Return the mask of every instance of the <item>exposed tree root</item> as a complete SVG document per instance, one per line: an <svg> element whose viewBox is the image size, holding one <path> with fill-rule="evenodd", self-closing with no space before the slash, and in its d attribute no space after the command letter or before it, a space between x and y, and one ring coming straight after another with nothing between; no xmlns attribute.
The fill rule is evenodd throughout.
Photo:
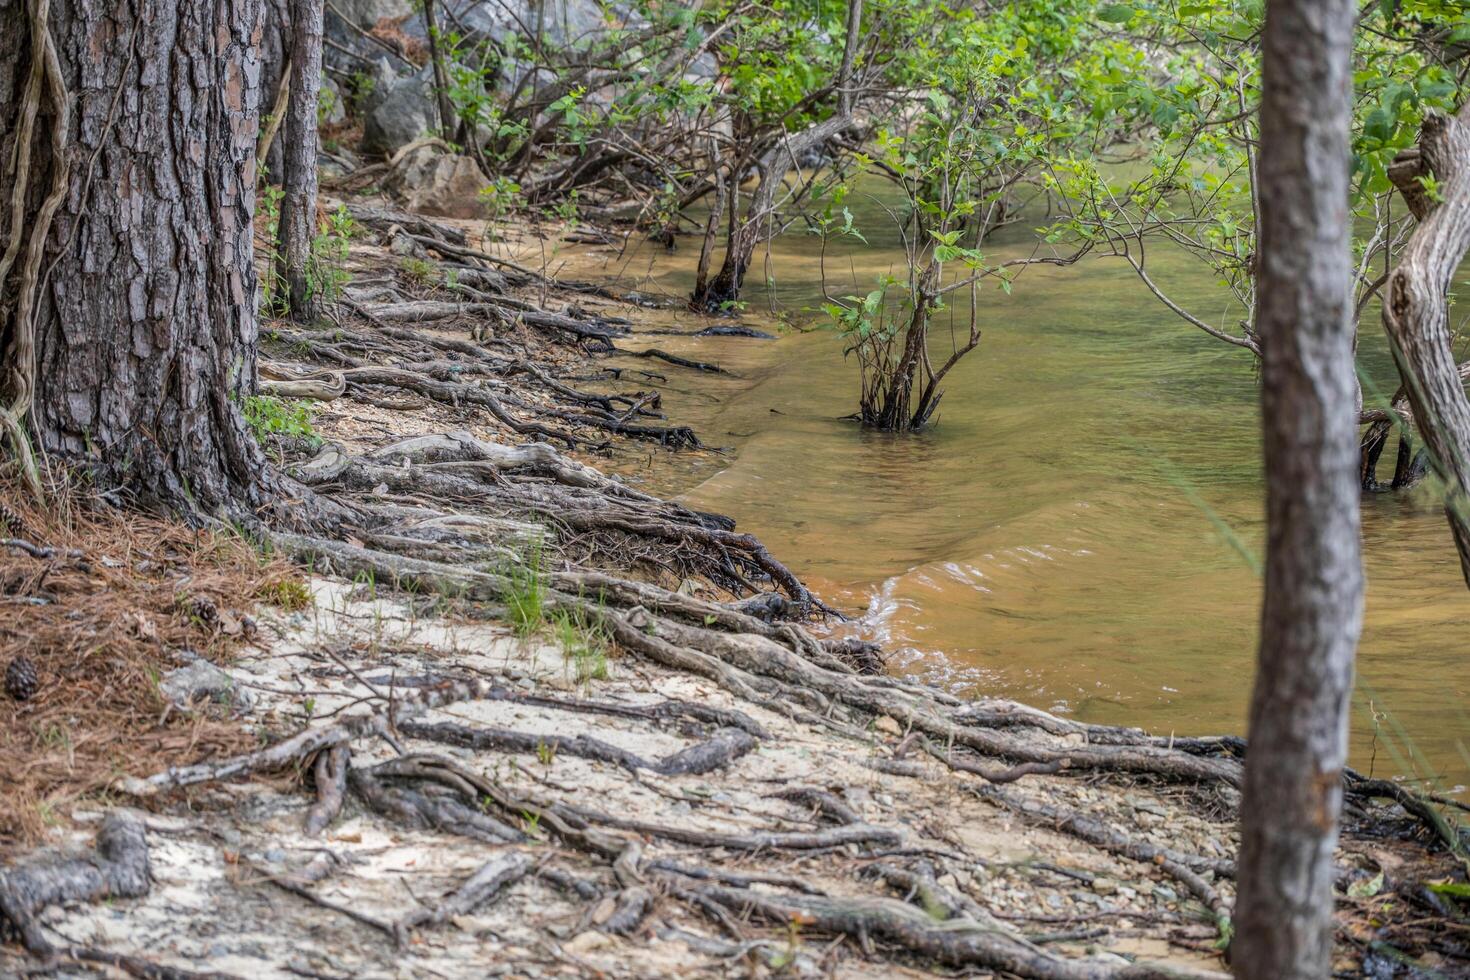
<svg viewBox="0 0 1470 980"><path fill-rule="evenodd" d="M741 729L721 729L707 740L657 760L649 760L590 736L536 735L504 729L485 727L471 728L451 722L403 722L398 729L410 737L477 749L529 753L547 751L612 763L630 770L648 770L665 776L702 774L722 768L756 747L756 739Z"/></svg>
<svg viewBox="0 0 1470 980"><path fill-rule="evenodd" d="M896 847L901 841L901 835L890 829L861 824L846 825L814 832L773 832L737 834L703 831L661 825L646 821L619 817L561 803L555 810L564 817L590 825L597 825L632 831L657 838L701 847L745 851L782 850L817 850L855 844L873 844Z"/></svg>
<svg viewBox="0 0 1470 980"><path fill-rule="evenodd" d="M235 975L215 971L201 972L186 970L154 963L143 958L84 946L70 945L54 948L51 962L57 963L67 961L110 967L140 980L239 980Z"/></svg>
<svg viewBox="0 0 1470 980"><path fill-rule="evenodd" d="M304 828L309 837L319 835L340 813L346 793L348 768L350 763L350 748L343 743L318 753L314 768L314 776L318 797L306 816Z"/></svg>
<svg viewBox="0 0 1470 980"><path fill-rule="evenodd" d="M109 897L138 897L146 894L150 886L148 848L142 823L137 817L118 812L107 815L97 836L95 855L33 864L0 872L0 920L18 933L29 952L40 955L49 955L57 951L46 937L38 918L46 907L62 903L93 901Z"/></svg>
<svg viewBox="0 0 1470 980"><path fill-rule="evenodd" d="M1028 939L983 904L966 867L988 866L952 832L874 815L873 795L813 772L764 782L735 801L707 787L747 775L786 746L796 726L759 723L758 707L851 745L854 764L947 785L1092 848L1168 875L1226 924L1233 863L1138 839L1099 815L1072 810L1049 794L1063 778L1118 783L1119 774L1227 794L1240 782L1242 742L1235 739L1162 739L1133 728L1085 724L998 698L971 701L883 672L882 651L860 640L817 638L802 623L826 608L756 538L736 532L733 521L653 497L582 464L548 443L588 448L611 436L697 448L693 432L662 424L657 393L583 391L582 381L533 356L528 344L611 351L620 322L534 308L504 291L536 274L472 249L460 233L431 221L385 211L364 211L363 221L468 262L458 301L400 301L396 287L352 302L361 318L337 332L281 331L278 342L332 364L326 372L271 365L268 382L289 396L360 401L401 390L537 442L511 446L462 431L422 435L351 452L335 445L295 464L294 475L325 498L351 503L362 517L351 541L273 533L272 547L323 572L408 593L446 597L460 618L503 618L506 605L530 597L622 652L639 676L665 669L728 692L736 706L670 700L632 703L522 691L496 680L498 668L415 666L416 674L338 664L372 695L256 751L124 783L138 797L253 774L311 769L317 798L304 815L308 834L321 834L348 800L394 826L450 834L492 846L493 856L449 892L390 922L326 900L300 882L266 874L272 883L413 949L412 936L503 899L511 888L550 888L585 906L570 934L590 929L621 936L669 935L715 956L761 956L773 970L797 957L816 968L796 931L847 938L864 954L1058 980L1219 976L1060 951L1041 943L1088 940L1096 925ZM656 821L558 782L550 763L560 756L592 761L598 786L630 787L630 797L676 803ZM550 735L426 712L463 701L500 702L562 714ZM621 738L559 728L571 716L677 730L686 748L625 750ZM540 755L539 771L512 761L510 782L450 757L465 749L493 756ZM1413 796L1393 785L1358 779L1353 793L1388 796L1446 836ZM0 875L0 911L24 930L46 901L6 905L18 871ZM668 913L697 913L731 937L730 943L667 926ZM125 892L101 870L63 898ZM651 350L625 353L712 372L719 367ZM403 323L469 323L473 340ZM397 756L368 764L365 740L387 740ZM789 944L759 940L756 921L791 930ZM722 600L688 593L685 578L711 583ZM650 573L648 582L622 574L631 567ZM924 762L903 758L911 747L923 748ZM1086 884L1100 876L1068 870Z"/></svg>
<svg viewBox="0 0 1470 980"><path fill-rule="evenodd" d="M1198 898L1223 926L1230 918L1231 908L1199 872L1206 871L1224 877L1234 877L1235 870L1233 862L1187 854L1131 838L1097 820L1055 805L1014 797L992 786L971 786L973 793L1027 819L1082 839L1111 853L1157 867L1172 877Z"/></svg>
<svg viewBox="0 0 1470 980"><path fill-rule="evenodd" d="M1156 978L1223 977L1218 973L1184 971L1170 967L1137 964L1124 967L1057 956L1006 932L962 919L936 923L929 914L904 903L886 898L829 897L762 891L699 883L688 889L736 913L755 914L777 923L793 922L825 932L891 942L911 952L955 966L975 966L1006 971L1022 977L1062 980L1149 980Z"/></svg>
<svg viewBox="0 0 1470 980"><path fill-rule="evenodd" d="M416 929L442 925L455 917L471 913L523 878L532 871L536 862L530 855L519 851L498 854L483 865L451 894L432 908L425 907L408 914L392 925L400 946L406 945L410 933Z"/></svg>

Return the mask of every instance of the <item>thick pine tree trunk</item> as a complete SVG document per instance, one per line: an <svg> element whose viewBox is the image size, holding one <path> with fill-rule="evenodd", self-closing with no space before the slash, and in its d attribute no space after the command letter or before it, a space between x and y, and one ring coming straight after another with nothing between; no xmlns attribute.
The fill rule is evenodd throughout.
<svg viewBox="0 0 1470 980"><path fill-rule="evenodd" d="M1347 745L1348 710L1362 599L1348 206L1351 41L1356 10L1350 0L1268 0L1264 41L1260 163L1262 216L1257 322L1264 340L1262 391L1268 538L1258 667L1251 707L1233 957L1235 975L1253 980L1328 977L1333 943L1333 862Z"/></svg>
<svg viewBox="0 0 1470 980"><path fill-rule="evenodd" d="M262 455L243 424L239 403L254 390L257 341L251 219L254 208L254 152L258 121L260 0L54 0L48 27L72 108L64 157L69 164L66 191L46 239L33 316L35 340L34 398L28 425L32 438L52 456L94 467L99 486L129 490L146 500L193 512L239 512L262 503L266 493ZM25 81L36 49L23 0L0 0L0 147L15 143ZM20 176L28 180L20 226L31 228L56 165L48 140L57 118L44 106L36 128L28 173L0 172L0 235L10 236L12 190ZM17 273L5 280L0 315L0 366L15 369Z"/></svg>
<svg viewBox="0 0 1470 980"><path fill-rule="evenodd" d="M298 322L311 322L320 314L320 289L311 282L312 243L317 230L318 161L318 108L322 70L323 5L320 0L290 0L291 39L290 82L283 154L284 168L279 224L280 247L279 274L288 314Z"/></svg>

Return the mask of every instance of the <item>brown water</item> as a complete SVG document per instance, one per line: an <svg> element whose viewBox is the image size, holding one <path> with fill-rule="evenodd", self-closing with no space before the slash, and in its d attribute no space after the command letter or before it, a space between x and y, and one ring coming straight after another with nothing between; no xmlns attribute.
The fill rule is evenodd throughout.
<svg viewBox="0 0 1470 980"><path fill-rule="evenodd" d="M936 426L916 435L888 437L837 419L856 408L856 370L831 332L782 329L769 307L811 322L822 295L816 238L788 234L771 249L772 291L752 287L744 324L783 333L780 340L648 338L650 344L719 362L738 375L725 380L665 366L669 414L731 452L647 471L662 490L682 490L690 504L734 516L831 602L859 617L853 628L883 641L900 668L960 687L1025 700L1087 721L1133 724L1177 734L1243 732L1253 665L1263 527L1257 392L1251 357L1184 324L1146 293L1126 265L1106 259L1024 273L1010 297L994 289L981 295L982 344L951 374ZM1353 762L1366 770L1437 779L1449 790L1470 782L1470 601L1433 487L1405 494L1369 496L1362 507L1369 590L1353 725ZM868 290L879 273L900 271L901 255L871 203L858 221L871 243L826 257L834 294ZM606 269L648 292L688 295L695 254L688 248L671 256L652 248L605 261ZM1154 253L1150 270L1183 303L1201 311L1224 310L1227 298L1186 256ZM1363 369L1371 382L1390 391L1396 380L1379 335L1376 309L1365 318ZM987 246L993 259L1030 254L1033 233L1013 227ZM951 342L942 328L933 339L936 355ZM703 325L687 313L677 317L680 330Z"/></svg>

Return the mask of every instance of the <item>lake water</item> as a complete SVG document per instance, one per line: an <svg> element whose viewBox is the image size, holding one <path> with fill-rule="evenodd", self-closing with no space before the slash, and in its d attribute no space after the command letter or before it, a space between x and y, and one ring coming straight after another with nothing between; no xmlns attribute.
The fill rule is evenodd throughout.
<svg viewBox="0 0 1470 980"><path fill-rule="evenodd" d="M1088 259L1071 268L1031 268L1008 296L991 286L980 296L981 345L950 374L936 425L915 435L885 436L838 418L856 409L857 373L832 331L798 329L821 321L822 271L817 238L788 233L753 268L742 323L782 334L776 341L650 337L630 341L719 362L736 374L726 379L638 360L628 366L663 373L667 412L728 454L654 458L631 474L700 508L732 515L833 604L857 617L847 628L883 641L896 668L969 690L1024 700L1086 721L1139 725L1164 734L1243 732L1251 683L1261 582L1253 565L1264 549L1263 492L1255 368L1250 353L1212 339L1174 316L1117 259ZM1433 485L1402 494L1369 495L1362 504L1368 591L1353 726L1353 763L1365 769L1435 780L1447 790L1470 782L1470 601ZM896 234L875 199L859 198L853 207L868 241L829 249L824 265L832 293L866 292L880 273L903 273ZM688 296L699 242L691 237L673 255L651 245L575 258L646 293ZM1149 269L1178 301L1211 319L1228 307L1225 292L1187 255L1154 252ZM1390 393L1397 380L1373 309L1364 317L1362 369L1369 382ZM993 260L1029 255L1036 239L1030 228L1012 225L986 243ZM706 324L689 313L659 315L682 331ZM937 357L952 343L945 320L931 338ZM954 330L965 331L965 311L956 309Z"/></svg>

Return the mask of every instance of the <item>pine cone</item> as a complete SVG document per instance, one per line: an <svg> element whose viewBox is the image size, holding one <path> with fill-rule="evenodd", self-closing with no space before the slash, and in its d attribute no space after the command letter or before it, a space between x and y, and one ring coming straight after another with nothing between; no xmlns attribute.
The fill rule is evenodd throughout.
<svg viewBox="0 0 1470 980"><path fill-rule="evenodd" d="M201 594L193 597L188 604L188 613L203 627L211 629L219 624L219 611L215 603L209 596Z"/></svg>
<svg viewBox="0 0 1470 980"><path fill-rule="evenodd" d="M22 655L12 659L5 672L5 690L10 697L17 701L27 701L37 692L39 681L36 666L29 658Z"/></svg>
<svg viewBox="0 0 1470 980"><path fill-rule="evenodd" d="M18 512L0 501L0 532L7 536L27 538L31 537L28 526Z"/></svg>

